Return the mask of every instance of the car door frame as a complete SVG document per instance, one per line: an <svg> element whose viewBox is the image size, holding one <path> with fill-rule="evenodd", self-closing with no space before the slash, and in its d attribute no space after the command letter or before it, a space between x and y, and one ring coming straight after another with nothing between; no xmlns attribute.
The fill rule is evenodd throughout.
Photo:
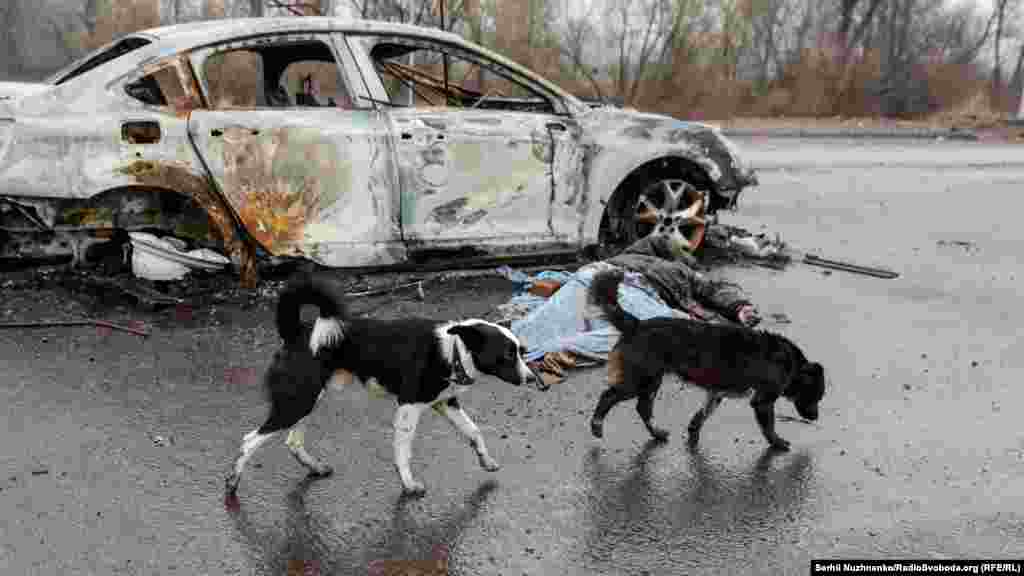
<svg viewBox="0 0 1024 576"><path fill-rule="evenodd" d="M322 265L333 267L381 266L404 262L407 258L398 215L398 188L389 135L378 109L358 104L366 90L362 77L355 71L347 46L338 44L336 32L329 30L295 32L279 31L210 44L191 51L189 59L208 105L190 115L189 130L193 146L218 190L235 212L238 219L261 248L273 256L308 258ZM307 219L300 223L302 230L292 230L282 242L276 233L267 234L262 220L274 216L265 204L260 209L267 213L254 217L246 195L239 190L240 178L228 179L226 149L222 155L213 154L206 134L211 131L205 121L247 114L249 119L237 118L238 129L230 132L236 138L249 136L245 130L256 129L250 137L261 139L302 127L307 135L323 126L334 127L317 145L322 149L326 139L331 150L348 152L347 158L365 161L369 173L359 174L359 162L350 162L350 179L344 183L335 171L327 180L347 185L347 189L335 191L334 204L320 205L323 193L314 195L315 206L307 206ZM333 56L338 74L356 105L351 108L290 106L278 108L264 106L228 108L217 108L212 100L205 65L212 55L242 49L257 49L261 46L312 41L324 44ZM360 214L366 211L375 214L372 222L353 214L343 222L340 209L332 216L322 216L331 208L341 204L343 200L354 204ZM252 170L262 169L264 174L278 175L283 172L266 165L266 160L257 155ZM308 186L330 191L315 172L303 177ZM364 235L351 242L343 240L350 229L358 229ZM289 162L293 171L301 171L303 166L294 159ZM357 192L367 192L368 196L360 197ZM314 211L319 219L309 217ZM240 164L233 163L236 173Z"/></svg>
<svg viewBox="0 0 1024 576"><path fill-rule="evenodd" d="M580 192L584 183L580 176L583 163L580 126L560 96L470 46L452 44L442 39L410 33L350 32L344 33L344 38L367 85L369 95L393 121L389 123L397 152L401 187L401 216L403 237L410 246L456 247L460 244L471 243L488 246L493 252L513 248L517 251L554 247L565 248L578 243L586 207L585 198ZM430 188L431 182L424 183L418 172L427 161L417 163L418 148L433 147L433 156L443 158L438 146L444 139L451 140L449 131L454 128L457 135L473 134L469 124L486 120L506 122L511 126L517 119L535 124L532 132L507 140L508 145L526 144L543 157L547 167L546 213L538 214L546 225L539 233L517 235L499 234L488 237L449 235L443 238L424 236L424 218L418 205L422 192ZM523 86L549 101L554 112L531 112L456 108L422 112L419 117L387 105L390 99L368 53L356 39L367 36L452 53L474 62L491 73ZM434 211L451 205L453 213L468 204L461 195L435 207ZM469 220L483 211L478 209L460 215ZM549 126L546 131L538 133L537 124Z"/></svg>

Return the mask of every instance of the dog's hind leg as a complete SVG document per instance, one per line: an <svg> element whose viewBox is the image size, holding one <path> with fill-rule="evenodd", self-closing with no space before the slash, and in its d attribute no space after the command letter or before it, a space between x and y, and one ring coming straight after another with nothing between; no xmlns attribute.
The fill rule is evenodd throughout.
<svg viewBox="0 0 1024 576"><path fill-rule="evenodd" d="M611 409L618 403L631 398L636 394L616 384L615 386L609 386L601 395L591 419L591 431L593 436L597 438L603 438L603 423L606 416Z"/></svg>
<svg viewBox="0 0 1024 576"><path fill-rule="evenodd" d="M304 428L307 415L293 426L290 430L286 440L286 444L293 456L302 464L308 468L312 476L327 476L333 473L332 467L326 464L321 462L307 452L304 445ZM318 403L325 392L321 391L317 399Z"/></svg>
<svg viewBox="0 0 1024 576"><path fill-rule="evenodd" d="M234 496L241 478L242 473L248 461L259 447L276 435L279 431L264 431L265 425L260 428L247 433L244 437L240 450L241 454L236 461L233 472L226 480L225 487L227 496Z"/></svg>
<svg viewBox="0 0 1024 576"><path fill-rule="evenodd" d="M658 427L653 422L653 404L660 388L660 378L656 378L645 387L640 390L636 408L637 412L649 433L653 439L659 442L664 442L668 440L669 435L668 431Z"/></svg>
<svg viewBox="0 0 1024 576"><path fill-rule="evenodd" d="M413 478L410 468L411 448L419 419L423 411L429 405L420 403L406 403L400 405L396 411L393 424L394 432L393 442L394 454L394 463L397 469L405 493L414 496L423 495L426 491L424 485Z"/></svg>
<svg viewBox="0 0 1024 576"><path fill-rule="evenodd" d="M458 432L466 439L477 454L481 467L489 471L497 471L500 467L497 461L489 455L481 432L478 427L469 417L461 407L457 398L453 397L440 406L440 410Z"/></svg>
<svg viewBox="0 0 1024 576"><path fill-rule="evenodd" d="M724 397L708 390L704 406L695 413L688 426L688 440L690 444L695 444L699 441L699 437L702 426L720 405Z"/></svg>

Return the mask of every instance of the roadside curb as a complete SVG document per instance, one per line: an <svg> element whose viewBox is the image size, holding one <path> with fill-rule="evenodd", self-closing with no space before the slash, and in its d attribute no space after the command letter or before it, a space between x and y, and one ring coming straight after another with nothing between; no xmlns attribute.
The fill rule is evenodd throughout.
<svg viewBox="0 0 1024 576"><path fill-rule="evenodd" d="M851 128L852 129L804 128L729 129L723 127L722 132L726 137L808 138L863 139L941 139L974 141L979 139L977 134L972 131L960 129L944 130L903 128L891 129Z"/></svg>

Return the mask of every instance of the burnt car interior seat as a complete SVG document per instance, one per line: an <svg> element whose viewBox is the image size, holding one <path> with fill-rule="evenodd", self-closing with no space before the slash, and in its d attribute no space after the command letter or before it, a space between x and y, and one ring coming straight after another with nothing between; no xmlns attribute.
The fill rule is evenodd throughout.
<svg viewBox="0 0 1024 576"><path fill-rule="evenodd" d="M296 95L296 105L301 106L320 107L324 106L313 93L313 78L311 73L302 78L300 91Z"/></svg>
<svg viewBox="0 0 1024 576"><path fill-rule="evenodd" d="M268 87L266 93L266 98L268 106L278 108L285 108L293 106L290 96L285 88L278 83L276 86Z"/></svg>

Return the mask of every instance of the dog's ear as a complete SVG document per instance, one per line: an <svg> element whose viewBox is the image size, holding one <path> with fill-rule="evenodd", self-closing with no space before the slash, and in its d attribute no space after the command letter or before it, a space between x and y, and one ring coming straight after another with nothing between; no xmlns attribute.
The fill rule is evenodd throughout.
<svg viewBox="0 0 1024 576"><path fill-rule="evenodd" d="M482 334L473 325L456 325L447 329L447 333L451 335L458 336L471 351L478 351L482 345Z"/></svg>

